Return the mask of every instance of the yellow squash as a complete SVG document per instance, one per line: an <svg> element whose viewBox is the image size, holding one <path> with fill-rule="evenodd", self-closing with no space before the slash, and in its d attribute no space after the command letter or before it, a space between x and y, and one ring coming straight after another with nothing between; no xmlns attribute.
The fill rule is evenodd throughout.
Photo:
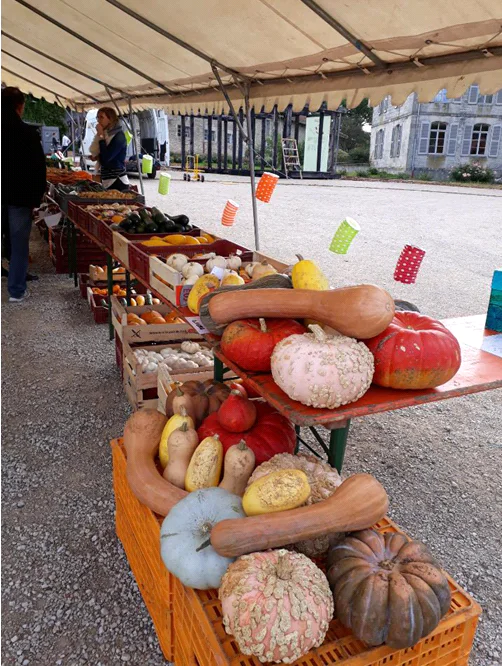
<svg viewBox="0 0 502 666"><path fill-rule="evenodd" d="M316 263L310 260L303 259L302 255L296 255L300 261L293 266L291 278L292 276L293 287L296 289L305 289L321 291L328 290L330 286L328 280Z"/></svg>
<svg viewBox="0 0 502 666"><path fill-rule="evenodd" d="M169 458L168 453L168 440L171 433L180 428L185 422L188 428L194 429L194 423L192 418L187 413L185 408L181 406L179 414L174 414L167 422L163 430L159 447L159 458L163 470L166 466Z"/></svg>
<svg viewBox="0 0 502 666"><path fill-rule="evenodd" d="M199 314L200 303L200 299L211 291L219 287L220 285L220 281L215 275L207 274L207 275L200 276L193 286L189 294L187 301L188 307L192 313Z"/></svg>
<svg viewBox="0 0 502 666"><path fill-rule="evenodd" d="M243 497L243 508L247 516L251 516L293 509L298 507L305 503L310 496L311 491L307 476L303 471L295 469L285 469L273 472L254 481L246 490Z"/></svg>
<svg viewBox="0 0 502 666"><path fill-rule="evenodd" d="M218 486L220 479L223 461L223 446L218 435L213 435L202 440L196 449L190 461L185 478L185 489L190 492L200 489Z"/></svg>
<svg viewBox="0 0 502 666"><path fill-rule="evenodd" d="M171 245L181 245L185 244L186 235L175 234L171 234L173 235L168 235L163 238L163 240L167 243Z"/></svg>

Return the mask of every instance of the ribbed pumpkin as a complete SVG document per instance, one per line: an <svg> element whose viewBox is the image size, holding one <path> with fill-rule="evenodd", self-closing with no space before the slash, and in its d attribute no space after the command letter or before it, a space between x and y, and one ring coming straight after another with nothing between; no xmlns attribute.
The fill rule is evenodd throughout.
<svg viewBox="0 0 502 666"><path fill-rule="evenodd" d="M311 493L305 505L314 504L330 497L341 484L342 480L336 469L312 455L294 455L287 453L282 453L276 455L255 469L248 482L248 486L255 481L272 472L287 469L297 469L302 471L306 474L311 489ZM309 557L318 557L324 554L328 549L330 541L329 534L314 539L301 541L293 544L295 549Z"/></svg>
<svg viewBox="0 0 502 666"><path fill-rule="evenodd" d="M326 576L312 561L303 555L281 549L264 552L258 552L243 556L230 565L223 577L219 592L223 613L223 621L226 631L234 637L242 654L255 656L262 662L291 663L322 644L333 615L333 601Z"/></svg>
<svg viewBox="0 0 502 666"><path fill-rule="evenodd" d="M270 371L270 361L272 353L276 344L288 336L305 332L305 328L295 320L287 319L246 319L232 322L225 329L220 344L222 352L232 361L244 369L256 372L260 371L265 372Z"/></svg>
<svg viewBox="0 0 502 666"><path fill-rule="evenodd" d="M257 419L252 428L244 432L234 433L221 426L216 412L209 415L203 422L198 430L199 440L218 433L225 453L232 445L240 443L241 438L245 440L247 446L253 450L256 458L256 464L259 465L278 453L286 452L290 453L294 451L296 443L296 433L290 420L282 415L266 403L256 402Z"/></svg>
<svg viewBox="0 0 502 666"><path fill-rule="evenodd" d="M292 399L312 407L333 409L358 400L369 388L373 374L374 363L372 354L363 343L342 335L333 336L326 334L320 326L310 325L311 333L290 336L276 345L271 360L272 375L277 385Z"/></svg>
<svg viewBox="0 0 502 666"><path fill-rule="evenodd" d="M337 618L359 639L372 646L384 644L397 649L411 647L434 630L450 607L451 595L447 580L439 565L425 545L417 541L408 541L404 535L393 533L380 534L374 530L369 529L353 533L342 542L330 548L327 564L327 575L333 593Z"/></svg>
<svg viewBox="0 0 502 666"><path fill-rule="evenodd" d="M415 312L405 311L396 313L391 323L384 332L374 338L364 341L375 357L374 383L380 386L401 389L424 389L437 387L451 380L461 366L461 352L459 343L453 334L440 322Z"/></svg>

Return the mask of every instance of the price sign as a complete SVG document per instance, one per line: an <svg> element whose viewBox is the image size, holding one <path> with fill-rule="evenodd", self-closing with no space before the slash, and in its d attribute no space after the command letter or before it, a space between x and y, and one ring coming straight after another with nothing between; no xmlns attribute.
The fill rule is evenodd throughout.
<svg viewBox="0 0 502 666"><path fill-rule="evenodd" d="M203 334L209 333L208 329L202 324L200 317L187 317L186 320L193 329L198 333L202 335Z"/></svg>

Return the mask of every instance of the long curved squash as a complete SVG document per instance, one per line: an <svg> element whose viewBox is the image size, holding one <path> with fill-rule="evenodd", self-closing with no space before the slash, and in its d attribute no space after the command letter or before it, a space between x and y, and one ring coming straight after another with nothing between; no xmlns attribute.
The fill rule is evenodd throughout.
<svg viewBox="0 0 502 666"><path fill-rule="evenodd" d="M174 505L188 494L185 491L175 486L163 478L156 467L155 458L158 452L162 432L167 421L166 417L156 410L150 409L146 409L135 412L128 420L124 430L124 443L127 455L126 478L135 496L145 505L161 516L166 516Z"/></svg>
<svg viewBox="0 0 502 666"><path fill-rule="evenodd" d="M262 317L303 318L313 319L331 327L344 335L360 339L368 339L384 331L392 320L395 310L394 301L388 292L376 285L361 285L324 291L308 290L270 289L264 290L258 289L223 292L212 297L208 304L209 315L214 323L218 325L229 323L238 319Z"/></svg>
<svg viewBox="0 0 502 666"><path fill-rule="evenodd" d="M221 555L227 557L238 557L248 553L279 547L331 533L362 530L369 527L385 516L388 508L388 498L385 489L371 474L360 473L352 476L345 480L330 498L315 504L291 510L238 519L224 520L213 527L210 538L212 547Z"/></svg>

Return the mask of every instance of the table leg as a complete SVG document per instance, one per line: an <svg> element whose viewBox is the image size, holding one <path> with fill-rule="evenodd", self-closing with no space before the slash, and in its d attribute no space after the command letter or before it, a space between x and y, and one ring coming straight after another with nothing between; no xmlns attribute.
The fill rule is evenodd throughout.
<svg viewBox="0 0 502 666"><path fill-rule="evenodd" d="M341 473L350 425L350 420L347 420L346 425L341 428L331 430L330 435L329 452L328 461L330 465L336 468L339 473Z"/></svg>
<svg viewBox="0 0 502 666"><path fill-rule="evenodd" d="M222 362L218 357L214 356L214 381L217 382L223 382L224 368L224 366Z"/></svg>
<svg viewBox="0 0 502 666"><path fill-rule="evenodd" d="M74 224L72 224L73 228L73 270L74 286L77 287L78 285L77 266L78 262L77 255L77 230Z"/></svg>
<svg viewBox="0 0 502 666"><path fill-rule="evenodd" d="M300 426L296 425L295 424L296 442L294 453L296 455L298 454L300 446L300 441L299 437L301 430Z"/></svg>
<svg viewBox="0 0 502 666"><path fill-rule="evenodd" d="M126 295L127 305L130 306L131 304L131 284L130 273L127 269L125 273L126 289Z"/></svg>
<svg viewBox="0 0 502 666"><path fill-rule="evenodd" d="M71 279L73 271L73 224L67 216L65 219L67 225L68 243L68 275Z"/></svg>
<svg viewBox="0 0 502 666"><path fill-rule="evenodd" d="M108 298L108 313L109 335L109 339L112 340L114 339L114 331L112 319L111 309L111 296L113 293L113 263L112 256L107 252L107 276Z"/></svg>

